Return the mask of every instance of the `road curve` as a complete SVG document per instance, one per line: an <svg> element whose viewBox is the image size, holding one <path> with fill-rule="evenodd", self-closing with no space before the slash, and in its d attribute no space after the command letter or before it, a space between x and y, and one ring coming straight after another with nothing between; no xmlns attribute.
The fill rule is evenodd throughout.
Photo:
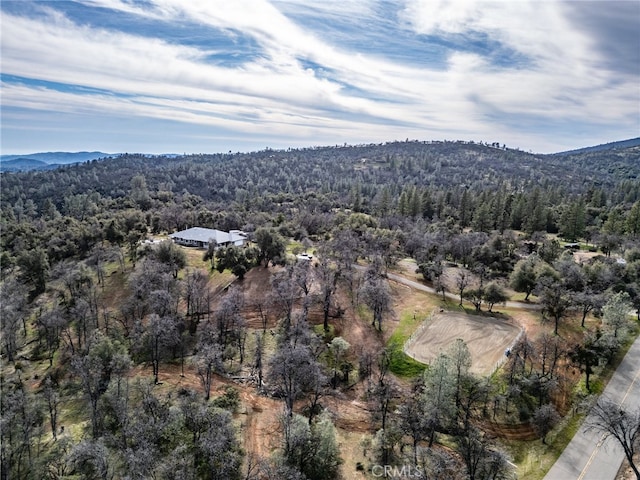
<svg viewBox="0 0 640 480"><path fill-rule="evenodd" d="M436 292L436 290L423 284L394 273L388 272L387 274L387 278L394 281L408 286L417 290L423 291L427 293L442 295L441 292ZM506 307L510 308L526 310L539 310L541 309L540 305L531 303L507 301L505 305ZM447 298L455 301L459 301L459 296L450 292L446 292L445 294Z"/></svg>
<svg viewBox="0 0 640 480"><path fill-rule="evenodd" d="M602 435L593 431L587 432L585 428L585 421L543 480L614 480L622 462L626 461L622 449L614 439L610 438L604 441ZM629 350L609 382L602 395L606 398L621 405L630 410L634 410L640 407L640 337L638 337Z"/></svg>
<svg viewBox="0 0 640 480"><path fill-rule="evenodd" d="M587 433L585 426L587 422L583 424L543 480L614 480L625 458L622 449L613 438L604 439L603 435L592 431ZM631 410L640 409L640 336L633 344L607 385L602 395L607 398ZM427 293L442 295L435 289L400 275L388 272L388 279ZM527 310L540 310L541 305L508 301L506 307ZM458 301L460 296L446 292L446 297L453 300Z"/></svg>

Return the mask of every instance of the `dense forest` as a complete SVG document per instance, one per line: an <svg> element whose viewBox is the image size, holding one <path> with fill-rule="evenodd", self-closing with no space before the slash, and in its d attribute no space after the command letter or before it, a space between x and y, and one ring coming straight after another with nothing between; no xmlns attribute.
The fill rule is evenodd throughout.
<svg viewBox="0 0 640 480"><path fill-rule="evenodd" d="M523 462L518 441L541 443L546 455L555 455L546 438L558 441L597 399L606 377L639 331L640 309L640 145L570 152L560 155L535 155L492 143L406 141L378 144L168 157L128 154L42 171L0 173L2 369L1 437L1 479L223 479L308 479L410 477L481 480L515 478L514 464ZM464 340L456 341L426 366L406 355L402 347L424 317L450 309L487 319L498 315L527 324L498 370L486 376L470 373L471 357ZM165 239L167 234L193 226L246 232L249 246L202 250L180 247ZM399 265L413 265L408 275L435 291L408 317L398 305L407 305L407 295L390 277L407 271ZM256 412L269 408L271 425L257 433ZM345 453L340 446L355 440L357 452ZM312 262L295 258L307 251Z"/></svg>

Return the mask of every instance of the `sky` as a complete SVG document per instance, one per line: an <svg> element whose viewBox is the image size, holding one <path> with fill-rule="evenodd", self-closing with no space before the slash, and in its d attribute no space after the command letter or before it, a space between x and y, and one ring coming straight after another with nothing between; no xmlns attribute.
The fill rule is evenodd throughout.
<svg viewBox="0 0 640 480"><path fill-rule="evenodd" d="M101 151L109 153L210 153L330 145L375 143L399 140L457 140L495 142L537 153L550 153L640 136L640 1L512 0L485 2L466 0L106 0L50 1L4 0L0 4L1 54L0 62L1 154L22 154L44 151Z"/></svg>

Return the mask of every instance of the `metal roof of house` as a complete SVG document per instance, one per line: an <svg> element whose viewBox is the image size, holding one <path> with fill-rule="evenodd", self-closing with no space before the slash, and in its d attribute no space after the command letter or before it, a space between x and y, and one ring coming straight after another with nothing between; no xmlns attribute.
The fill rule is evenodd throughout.
<svg viewBox="0 0 640 480"><path fill-rule="evenodd" d="M170 238L177 238L187 240L207 243L214 240L218 244L222 244L230 242L235 242L241 240L246 239L245 235L238 231L233 231L229 233L218 230L199 227L193 227L186 230L180 231L169 235Z"/></svg>

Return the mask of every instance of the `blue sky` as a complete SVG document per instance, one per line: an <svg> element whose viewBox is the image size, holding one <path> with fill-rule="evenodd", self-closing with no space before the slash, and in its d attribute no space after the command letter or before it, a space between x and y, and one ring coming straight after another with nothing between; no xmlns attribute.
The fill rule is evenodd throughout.
<svg viewBox="0 0 640 480"><path fill-rule="evenodd" d="M376 1L372 0L143 0L102 0L50 1L2 0L1 8L1 149L3 154L55 151L101 150L105 152L198 153L321 145L367 143L409 139L496 141L528 151L548 153L640 136L640 1L594 1L510 0L488 2L425 0Z"/></svg>

